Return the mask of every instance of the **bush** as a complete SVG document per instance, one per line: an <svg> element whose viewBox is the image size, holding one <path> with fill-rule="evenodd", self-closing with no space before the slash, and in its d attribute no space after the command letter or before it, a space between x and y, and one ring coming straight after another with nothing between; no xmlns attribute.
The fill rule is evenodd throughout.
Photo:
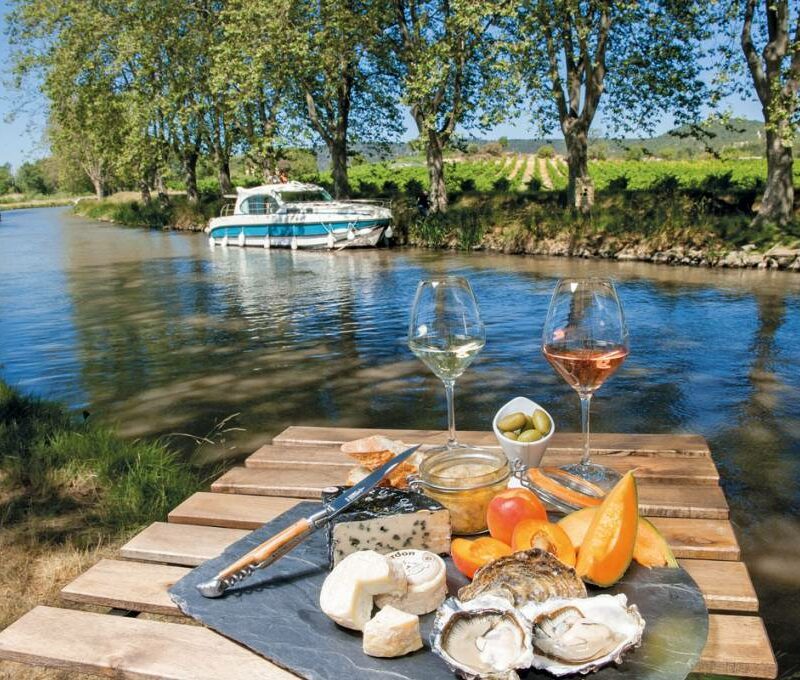
<svg viewBox="0 0 800 680"><path fill-rule="evenodd" d="M460 188L462 192L475 192L476 188L475 178L465 178L460 181Z"/></svg>
<svg viewBox="0 0 800 680"><path fill-rule="evenodd" d="M503 147L497 142L489 142L484 145L482 149L484 153L494 156L500 156L503 152Z"/></svg>
<svg viewBox="0 0 800 680"><path fill-rule="evenodd" d="M607 186L608 191L614 193L618 193L623 192L627 190L629 183L629 178L625 175L620 175L610 180Z"/></svg>
<svg viewBox="0 0 800 680"><path fill-rule="evenodd" d="M505 177L501 177L494 180L492 184L493 191L498 192L508 192L510 189L511 183L509 179Z"/></svg>
<svg viewBox="0 0 800 680"><path fill-rule="evenodd" d="M399 194L399 187L397 183L393 180L387 180L383 182L382 190L383 194L390 196L395 196Z"/></svg>
<svg viewBox="0 0 800 680"><path fill-rule="evenodd" d="M425 186L419 180L412 178L406 181L404 186L404 190L407 195L411 196L416 198L426 194Z"/></svg>
<svg viewBox="0 0 800 680"><path fill-rule="evenodd" d="M675 193L680 187L680 180L675 175L667 174L656 179L650 187L651 191L662 194L670 195Z"/></svg>
<svg viewBox="0 0 800 680"><path fill-rule="evenodd" d="M539 192L542 188L542 181L540 177L535 176L530 179L527 189L532 192Z"/></svg>
<svg viewBox="0 0 800 680"><path fill-rule="evenodd" d="M537 157L549 159L554 158L556 154L553 145L546 144L539 147L536 152Z"/></svg>
<svg viewBox="0 0 800 680"><path fill-rule="evenodd" d="M631 161L641 161L645 154L643 146L634 145L626 148L624 156L626 160Z"/></svg>

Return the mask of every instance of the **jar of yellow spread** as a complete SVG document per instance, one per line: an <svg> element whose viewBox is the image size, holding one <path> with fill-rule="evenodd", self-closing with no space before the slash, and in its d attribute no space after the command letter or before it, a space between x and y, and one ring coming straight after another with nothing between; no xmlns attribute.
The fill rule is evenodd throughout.
<svg viewBox="0 0 800 680"><path fill-rule="evenodd" d="M411 482L412 488L436 500L450 511L452 532L456 534L475 534L487 531L486 516L488 504L495 495L506 488L511 472L508 460L502 450L490 450L467 447L432 452L425 457L419 467L419 474Z"/></svg>

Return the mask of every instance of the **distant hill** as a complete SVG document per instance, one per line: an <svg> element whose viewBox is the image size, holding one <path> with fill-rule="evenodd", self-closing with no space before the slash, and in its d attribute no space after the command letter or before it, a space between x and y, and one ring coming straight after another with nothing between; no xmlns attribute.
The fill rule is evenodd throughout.
<svg viewBox="0 0 800 680"><path fill-rule="evenodd" d="M656 137L627 139L595 138L590 141L590 149L597 155L609 158L637 157L649 155L666 158L692 158L710 151L721 155L764 156L764 126L762 122L738 118L724 124L717 120L707 122L694 131L687 126L683 126ZM389 161L415 154L407 142L378 144L364 143L351 145L351 152L370 162ZM566 155L566 147L563 139L523 139L509 138L506 150L513 153L535 153L541 146L548 145L553 146L557 154ZM326 148L317 149L318 164L322 170L330 166L330 161ZM467 144L482 146L498 141L485 139L466 139Z"/></svg>

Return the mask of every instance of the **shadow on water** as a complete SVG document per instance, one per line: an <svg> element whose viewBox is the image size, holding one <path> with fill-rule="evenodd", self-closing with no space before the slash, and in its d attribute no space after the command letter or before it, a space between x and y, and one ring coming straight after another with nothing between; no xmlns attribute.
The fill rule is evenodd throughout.
<svg viewBox="0 0 800 680"><path fill-rule="evenodd" d="M208 248L202 236L123 229L81 220L56 209L5 214L0 234L0 373L9 382L91 411L95 417L112 420L130 437L183 432L202 437L228 416L238 429L217 436L217 446L205 448L205 456L244 455L291 423L385 427L444 427L445 413L442 385L406 350L405 339L408 309L419 277L449 273L469 276L487 323L487 347L456 387L457 424L462 428L486 429L497 406L519 393L546 404L562 430L579 430L578 397L555 375L539 353L541 329L555 277L567 275L607 275L616 278L631 330L631 356L593 403L593 425L598 431L700 432L710 439L784 677L798 675L797 631L800 626L800 522L798 516L800 489L800 276L782 272L704 270L631 263L413 251L319 253Z"/></svg>

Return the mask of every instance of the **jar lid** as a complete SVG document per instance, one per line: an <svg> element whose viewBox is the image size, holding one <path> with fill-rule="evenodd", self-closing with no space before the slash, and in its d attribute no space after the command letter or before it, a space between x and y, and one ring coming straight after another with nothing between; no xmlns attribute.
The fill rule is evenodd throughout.
<svg viewBox="0 0 800 680"><path fill-rule="evenodd" d="M523 486L535 492L548 508L566 513L582 508L600 506L605 496L605 490L590 482L557 467L529 468L522 467L515 470L515 475Z"/></svg>
<svg viewBox="0 0 800 680"><path fill-rule="evenodd" d="M507 457L501 450L492 450L473 447L459 447L428 453L419 467L419 478L422 483L432 488L446 491L467 490L495 484L508 478L511 473Z"/></svg>

